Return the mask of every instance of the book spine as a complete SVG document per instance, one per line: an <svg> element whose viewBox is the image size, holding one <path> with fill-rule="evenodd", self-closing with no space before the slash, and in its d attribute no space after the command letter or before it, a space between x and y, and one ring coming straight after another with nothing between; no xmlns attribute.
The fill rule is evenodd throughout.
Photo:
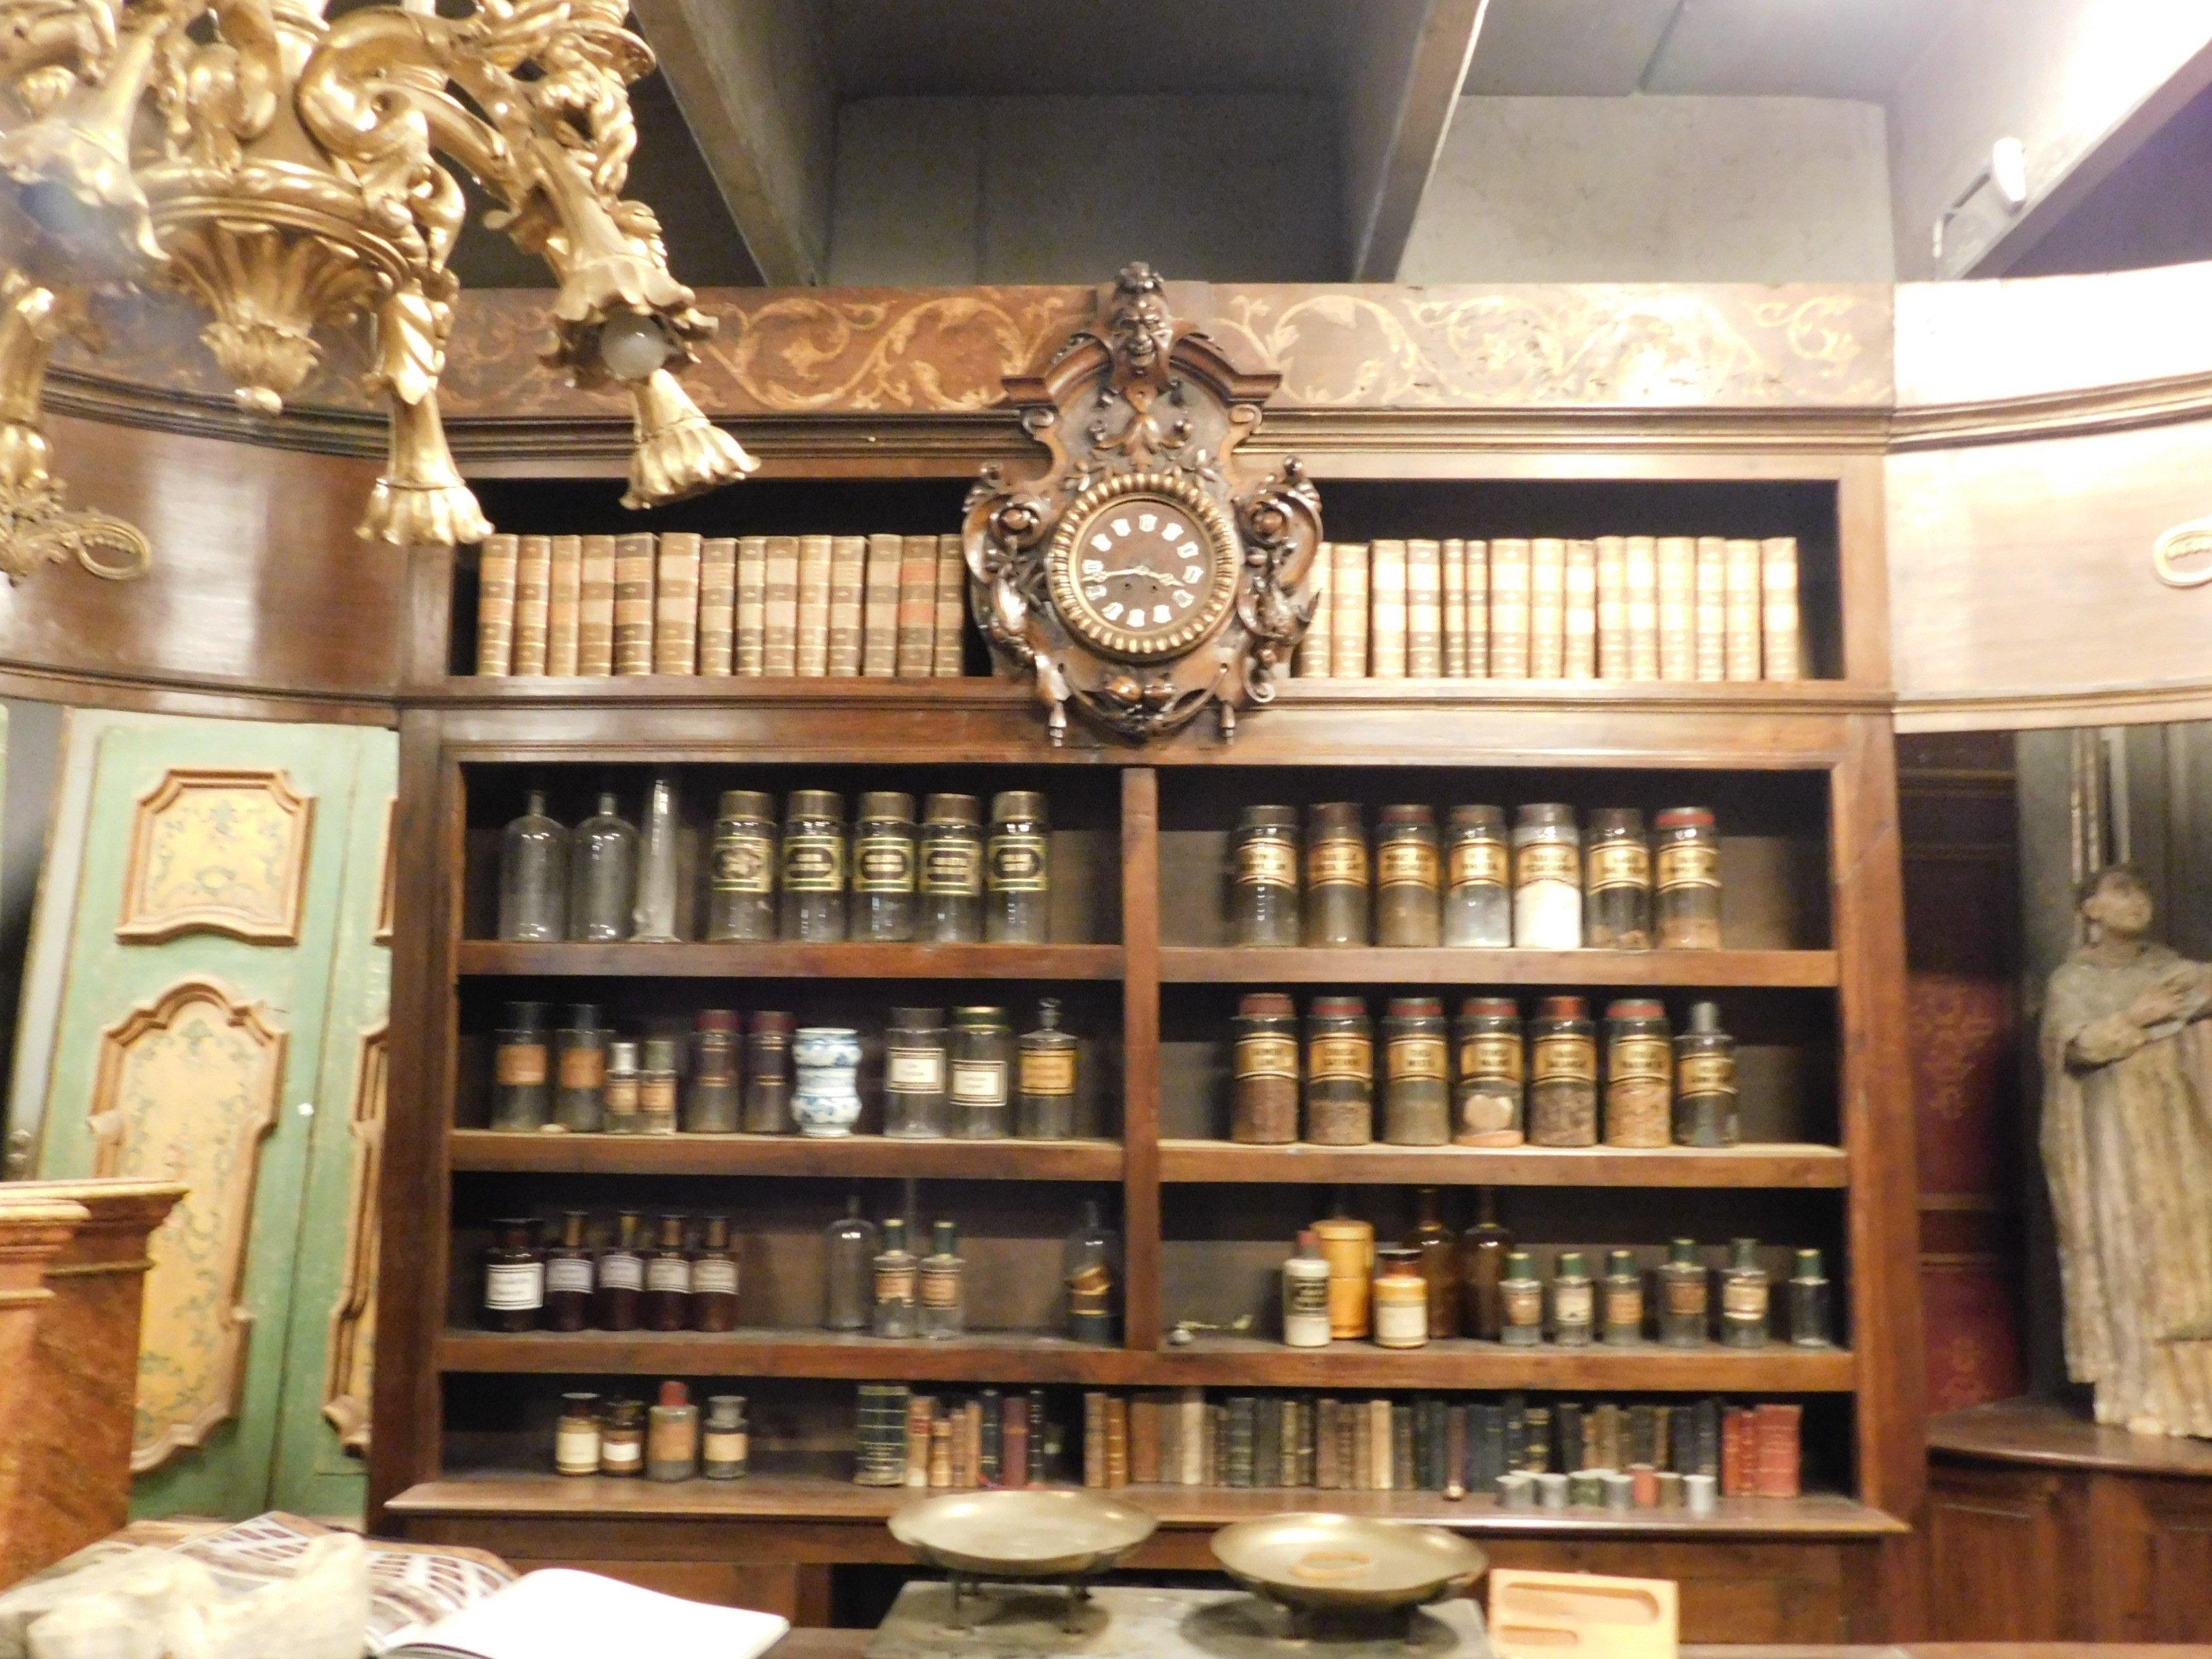
<svg viewBox="0 0 2212 1659"><path fill-rule="evenodd" d="M1724 1497L1735 1498L1752 1495L1747 1443L1755 1417L1750 1410L1733 1407L1725 1411L1721 1427L1720 1494Z"/></svg>
<svg viewBox="0 0 2212 1659"><path fill-rule="evenodd" d="M833 557L833 538L828 535L807 534L798 537L798 592L796 617L795 672L800 678L820 678L827 675Z"/></svg>
<svg viewBox="0 0 2212 1659"><path fill-rule="evenodd" d="M902 678L926 678L933 674L936 568L936 539L934 536L909 536L903 538L897 618L896 674Z"/></svg>
<svg viewBox="0 0 2212 1659"><path fill-rule="evenodd" d="M826 672L830 678L854 678L861 674L862 612L865 577L866 539L860 536L839 536L830 538L830 579L827 614Z"/></svg>
<svg viewBox="0 0 2212 1659"><path fill-rule="evenodd" d="M1695 678L1695 582L1694 540L1687 537L1661 537L1656 542L1660 678L1667 682L1686 682Z"/></svg>
<svg viewBox="0 0 2212 1659"><path fill-rule="evenodd" d="M475 672L479 676L506 677L513 672L518 552L518 537L508 533L495 533L483 540L479 556L477 599L477 637Z"/></svg>
<svg viewBox="0 0 2212 1659"><path fill-rule="evenodd" d="M1504 1407L1484 1404L1474 1407L1470 1413L1470 1470L1468 1483L1471 1492L1484 1495L1495 1494L1498 1480L1510 1467L1506 1460L1505 1428L1506 1415Z"/></svg>
<svg viewBox="0 0 2212 1659"><path fill-rule="evenodd" d="M1325 541L1319 544L1308 578L1316 600L1309 623L1294 655L1294 677L1303 678L1328 678L1333 675L1333 611L1332 599L1334 544Z"/></svg>
<svg viewBox="0 0 2212 1659"><path fill-rule="evenodd" d="M1525 1406L1517 1396L1512 1396L1503 1408L1504 1413L1504 1472L1523 1471L1529 1468L1527 1416Z"/></svg>
<svg viewBox="0 0 2212 1659"><path fill-rule="evenodd" d="M556 535L550 539L548 624L545 672L549 676L575 677L579 672L581 580L581 537L574 535Z"/></svg>
<svg viewBox="0 0 2212 1659"><path fill-rule="evenodd" d="M512 672L518 676L543 676L546 671L550 598L550 538L526 534L518 540L514 640Z"/></svg>
<svg viewBox="0 0 2212 1659"><path fill-rule="evenodd" d="M896 673L898 590L903 539L898 535L877 533L867 537L863 608L863 675L872 678L890 678Z"/></svg>
<svg viewBox="0 0 2212 1659"><path fill-rule="evenodd" d="M1658 1447L1656 1415L1653 1407L1646 1403L1630 1406L1626 1415L1626 1455L1629 1464L1658 1467L1662 1461Z"/></svg>
<svg viewBox="0 0 2212 1659"><path fill-rule="evenodd" d="M1131 1481L1139 1485L1158 1484L1161 1476L1160 1406L1157 1397L1148 1393L1137 1395L1129 1404L1129 1460Z"/></svg>
<svg viewBox="0 0 2212 1659"><path fill-rule="evenodd" d="M1004 1425L1000 1394L996 1389L986 1388L981 1391L980 1402L981 1419L978 1465L978 1486L994 1489L1001 1485L1001 1461Z"/></svg>
<svg viewBox="0 0 2212 1659"><path fill-rule="evenodd" d="M1656 539L1650 537L1630 537L1624 539L1628 649L1628 678L1634 681L1650 681L1661 678Z"/></svg>
<svg viewBox="0 0 2212 1659"><path fill-rule="evenodd" d="M981 1399L970 1399L966 1402L963 1414L963 1457L960 1465L960 1484L970 1489L981 1485L981 1468L982 1410Z"/></svg>
<svg viewBox="0 0 2212 1659"><path fill-rule="evenodd" d="M1564 539L1540 537L1530 542L1528 678L1540 679L1557 679L1564 677L1565 597L1565 592L1566 548Z"/></svg>
<svg viewBox="0 0 2212 1659"><path fill-rule="evenodd" d="M1595 543L1589 539L1577 539L1567 542L1565 552L1563 671L1565 678L1582 680L1595 678L1597 672L1596 567Z"/></svg>
<svg viewBox="0 0 2212 1659"><path fill-rule="evenodd" d="M916 1394L911 1395L908 1402L904 1448L905 1458L903 1485L909 1488L927 1487L929 1483L929 1458L935 1401L932 1396Z"/></svg>
<svg viewBox="0 0 2212 1659"><path fill-rule="evenodd" d="M1274 1488L1285 1485L1282 1457L1282 1419L1285 1401L1277 1395L1259 1396L1254 1403L1251 1484L1256 1487Z"/></svg>
<svg viewBox="0 0 2212 1659"><path fill-rule="evenodd" d="M760 677L765 673L765 635L767 562L767 537L756 535L738 538L735 609L734 667L738 676Z"/></svg>
<svg viewBox="0 0 2212 1659"><path fill-rule="evenodd" d="M1802 1494L1802 1407L1792 1403L1763 1403L1753 1408L1752 1486L1754 1495L1767 1498L1794 1498Z"/></svg>
<svg viewBox="0 0 2212 1659"><path fill-rule="evenodd" d="M702 537L693 532L668 532L659 538L655 592L653 654L655 673L672 675L695 675L697 668L697 632Z"/></svg>
<svg viewBox="0 0 2212 1659"><path fill-rule="evenodd" d="M1419 1490L1414 1425L1415 1409L1411 1404L1398 1404L1388 1407L1391 1439L1390 1478L1387 1490L1409 1491Z"/></svg>
<svg viewBox="0 0 2212 1659"><path fill-rule="evenodd" d="M1491 583L1490 568L1490 543L1480 539L1470 539L1464 544L1464 574L1468 668L1469 678L1488 678L1492 672L1489 615Z"/></svg>
<svg viewBox="0 0 2212 1659"><path fill-rule="evenodd" d="M1447 1406L1444 1466L1446 1492L1455 1483L1467 1489L1475 1490L1472 1459L1470 1407L1456 1403Z"/></svg>
<svg viewBox="0 0 2212 1659"><path fill-rule="evenodd" d="M1342 1489L1337 1445L1338 1401L1324 1397L1316 1401L1313 1455L1315 1487L1318 1490L1334 1491Z"/></svg>
<svg viewBox="0 0 2212 1659"><path fill-rule="evenodd" d="M966 574L961 536L947 533L939 537L935 580L932 670L937 678L959 678L964 672L963 653L967 611Z"/></svg>
<svg viewBox="0 0 2212 1659"><path fill-rule="evenodd" d="M1405 678L1407 663L1407 549L1405 541L1392 539L1371 543L1370 574L1370 609L1368 673L1373 678Z"/></svg>
<svg viewBox="0 0 2212 1659"><path fill-rule="evenodd" d="M1562 1468L1570 1474L1595 1466L1589 1459L1586 1441L1583 1408L1575 1402L1560 1402L1555 1408Z"/></svg>
<svg viewBox="0 0 2212 1659"><path fill-rule="evenodd" d="M1252 1395L1239 1395L1229 1401L1229 1439L1226 1455L1226 1484L1231 1487L1249 1488L1254 1485L1256 1460L1256 1401Z"/></svg>
<svg viewBox="0 0 2212 1659"><path fill-rule="evenodd" d="M1604 1467L1616 1470L1625 1469L1627 1462L1625 1428L1625 1414L1621 1407L1616 1402L1608 1401L1597 1407L1596 1415L1601 1429L1601 1440Z"/></svg>
<svg viewBox="0 0 2212 1659"><path fill-rule="evenodd" d="M729 677L734 665L734 617L736 542L733 538L708 538L702 541L698 627L698 672L702 676Z"/></svg>
<svg viewBox="0 0 2212 1659"><path fill-rule="evenodd" d="M1206 1440L1206 1407L1202 1389L1194 1387L1183 1389L1178 1401L1181 1443L1179 1485L1192 1487L1204 1486L1207 1474Z"/></svg>
<svg viewBox="0 0 2212 1659"><path fill-rule="evenodd" d="M1523 538L1500 538L1489 542L1489 662L1490 678L1519 679L1530 676L1531 542Z"/></svg>
<svg viewBox="0 0 2212 1659"><path fill-rule="evenodd" d="M1802 678L1798 547L1795 538L1775 538L1761 541L1762 601L1762 636L1765 678L1771 681L1796 680Z"/></svg>
<svg viewBox="0 0 2212 1659"><path fill-rule="evenodd" d="M1726 604L1724 538L1716 537L1702 537L1695 543L1694 677L1699 682L1720 682L1726 679Z"/></svg>
<svg viewBox="0 0 2212 1659"><path fill-rule="evenodd" d="M1435 679L1443 676L1442 549L1439 542L1431 539L1409 539L1406 544L1407 623L1406 674L1409 679Z"/></svg>
<svg viewBox="0 0 2212 1659"><path fill-rule="evenodd" d="M1748 538L1726 539L1723 552L1723 618L1725 677L1731 682L1759 681L1762 672L1761 553L1759 542Z"/></svg>
<svg viewBox="0 0 2212 1659"><path fill-rule="evenodd" d="M1627 680L1630 676L1630 638L1626 546L1624 538L1611 536L1595 538L1598 678L1607 680Z"/></svg>
<svg viewBox="0 0 2212 1659"><path fill-rule="evenodd" d="M648 675L653 672L654 605L655 537L647 533L629 533L617 538L613 621L615 672L623 676Z"/></svg>
<svg viewBox="0 0 2212 1659"><path fill-rule="evenodd" d="M1104 1396L1103 1391L1090 1390L1084 1395L1084 1433L1082 1454L1082 1484L1085 1488L1098 1489L1104 1486L1105 1457Z"/></svg>
<svg viewBox="0 0 2212 1659"><path fill-rule="evenodd" d="M1444 678L1456 679L1468 677L1466 577L1466 544L1463 538L1445 538L1439 545L1438 560L1441 592L1442 672Z"/></svg>
<svg viewBox="0 0 2212 1659"><path fill-rule="evenodd" d="M1368 1401L1367 1417L1370 1443L1370 1465L1375 1491L1396 1490L1395 1473L1396 1468L1395 1432L1395 1410L1389 1400L1378 1398Z"/></svg>
<svg viewBox="0 0 2212 1659"><path fill-rule="evenodd" d="M1205 1461L1207 1473L1202 1485L1216 1489L1227 1486L1227 1463L1230 1437L1226 1403L1215 1402L1206 1407L1204 1431L1206 1446Z"/></svg>
<svg viewBox="0 0 2212 1659"><path fill-rule="evenodd" d="M799 592L799 539L792 536L769 536L765 544L763 652L763 672L768 678L792 678L797 675Z"/></svg>
<svg viewBox="0 0 2212 1659"><path fill-rule="evenodd" d="M1316 1469L1317 1442L1315 1400L1310 1395L1300 1397L1295 1403L1295 1419L1291 1436L1294 1454L1292 1485L1304 1488L1314 1488L1316 1485Z"/></svg>
<svg viewBox="0 0 2212 1659"><path fill-rule="evenodd" d="M1127 1407L1127 1399L1120 1394L1109 1394L1105 1401L1105 1486L1109 1489L1124 1489L1130 1484Z"/></svg>
<svg viewBox="0 0 2212 1659"><path fill-rule="evenodd" d="M1553 1469L1553 1414L1551 1407L1531 1405L1523 1409L1528 1469L1533 1473L1543 1473Z"/></svg>
<svg viewBox="0 0 2212 1659"><path fill-rule="evenodd" d="M1029 1391L1026 1417L1030 1432L1029 1485L1037 1486L1048 1485L1050 1476L1050 1447L1049 1427L1046 1413L1046 1397L1042 1389L1033 1389Z"/></svg>
<svg viewBox="0 0 2212 1659"><path fill-rule="evenodd" d="M594 534L581 538L579 623L578 672L582 676L605 677L614 673L614 612L617 538L611 535Z"/></svg>
<svg viewBox="0 0 2212 1659"><path fill-rule="evenodd" d="M1331 608L1333 630L1332 678L1358 680L1368 677L1368 652L1370 549L1366 544L1335 543L1331 567L1333 589Z"/></svg>
<svg viewBox="0 0 2212 1659"><path fill-rule="evenodd" d="M1001 1485L1010 1488L1026 1487L1029 1484L1029 1412L1026 1396L1018 1394L1006 1396L1002 1402L1002 1449L1000 1475Z"/></svg>
<svg viewBox="0 0 2212 1659"><path fill-rule="evenodd" d="M947 1489L954 1485L954 1462L953 1451L954 1425L947 1411L940 1406L939 1413L932 1419L928 1486L933 1489Z"/></svg>

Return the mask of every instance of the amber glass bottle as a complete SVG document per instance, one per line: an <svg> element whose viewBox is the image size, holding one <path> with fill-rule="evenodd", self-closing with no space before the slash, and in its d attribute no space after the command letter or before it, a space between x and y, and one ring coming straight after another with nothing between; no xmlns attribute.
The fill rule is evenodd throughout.
<svg viewBox="0 0 2212 1659"><path fill-rule="evenodd" d="M545 1255L543 1327L554 1331L575 1332L586 1329L593 1303L594 1277L593 1263L586 1237L587 1218L584 1212L572 1211L563 1212L558 1238Z"/></svg>
<svg viewBox="0 0 2212 1659"><path fill-rule="evenodd" d="M678 1213L659 1217L657 1242L646 1261L646 1280L641 1306L642 1328L658 1333L684 1330L689 1323L691 1283L691 1261L685 1246L686 1218Z"/></svg>
<svg viewBox="0 0 2212 1659"><path fill-rule="evenodd" d="M703 1219L702 1241L690 1262L690 1329L720 1334L736 1329L739 1296L738 1263L732 1249L728 1217L712 1214Z"/></svg>

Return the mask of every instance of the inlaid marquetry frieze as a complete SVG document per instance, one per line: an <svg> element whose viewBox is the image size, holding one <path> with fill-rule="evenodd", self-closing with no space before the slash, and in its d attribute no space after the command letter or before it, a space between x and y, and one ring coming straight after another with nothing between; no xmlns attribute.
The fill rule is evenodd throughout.
<svg viewBox="0 0 2212 1659"><path fill-rule="evenodd" d="M388 1021L363 1034L359 1048L349 1121L352 1151L343 1274L330 1322L323 1411L349 1450L365 1451L369 1437L373 1347L380 1238L378 1204L388 1079Z"/></svg>
<svg viewBox="0 0 2212 1659"><path fill-rule="evenodd" d="M142 1472L205 1441L210 1431L238 1412L252 1313L242 1303L256 1185L264 1146L279 1112L287 1035L263 1006L239 1000L219 980L188 976L103 1031L89 1110L96 1174L179 1182L188 1193L150 1238L131 1464Z"/></svg>
<svg viewBox="0 0 2212 1659"><path fill-rule="evenodd" d="M171 767L136 805L118 936L128 941L158 942L197 931L222 933L252 943L297 943L312 835L313 798L296 789L281 769L222 769Z"/></svg>

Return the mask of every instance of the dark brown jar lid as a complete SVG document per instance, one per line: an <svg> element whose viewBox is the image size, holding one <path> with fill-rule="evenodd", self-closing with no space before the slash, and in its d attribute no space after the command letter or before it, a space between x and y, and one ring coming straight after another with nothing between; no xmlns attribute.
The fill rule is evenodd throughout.
<svg viewBox="0 0 2212 1659"><path fill-rule="evenodd" d="M696 1030L702 1033L735 1033L739 1028L739 1018L735 1011L722 1009L702 1009L696 1014Z"/></svg>
<svg viewBox="0 0 2212 1659"><path fill-rule="evenodd" d="M1240 827L1246 830L1267 829L1296 831L1298 826L1298 816L1296 808L1278 805L1258 805L1243 807L1240 819Z"/></svg>
<svg viewBox="0 0 2212 1659"><path fill-rule="evenodd" d="M1589 1012L1584 998L1576 995L1556 995L1543 998L1539 1004L1537 1018L1552 1020L1587 1020Z"/></svg>
<svg viewBox="0 0 2212 1659"><path fill-rule="evenodd" d="M927 796L925 805L925 821L929 823L951 823L977 826L981 821L980 805L975 796L955 793L933 793Z"/></svg>
<svg viewBox="0 0 2212 1659"><path fill-rule="evenodd" d="M755 1011L748 1016L748 1029L756 1035L788 1035L795 1030L795 1016L790 1012L774 1011Z"/></svg>
<svg viewBox="0 0 2212 1659"><path fill-rule="evenodd" d="M945 1009L932 1007L893 1006L889 1012L889 1026L899 1029L932 1029L943 1027L945 1020Z"/></svg>
<svg viewBox="0 0 2212 1659"><path fill-rule="evenodd" d="M1656 824L1661 830L1686 828L1711 828L1716 821L1711 808L1694 806L1681 806L1665 809L1656 815Z"/></svg>
<svg viewBox="0 0 2212 1659"><path fill-rule="evenodd" d="M1470 1018L1518 1018L1518 1004L1511 998L1486 996L1468 998L1463 1000L1460 1012L1462 1017Z"/></svg>
<svg viewBox="0 0 2212 1659"><path fill-rule="evenodd" d="M1725 1035L1721 1025L1717 1004L1708 1000L1692 1004L1686 1033L1693 1035Z"/></svg>
<svg viewBox="0 0 2212 1659"><path fill-rule="evenodd" d="M600 1028L600 1010L598 1005L580 1004L569 1006L566 1030L575 1031L595 1031Z"/></svg>
<svg viewBox="0 0 2212 1659"><path fill-rule="evenodd" d="M835 822L842 822L842 799L836 792L807 789L793 791L787 802L787 822L793 823L806 820L824 819Z"/></svg>
<svg viewBox="0 0 2212 1659"><path fill-rule="evenodd" d="M1011 790L1000 793L994 798L992 813L994 822L1000 823L1032 820L1042 823L1048 818L1045 796L1040 791Z"/></svg>
<svg viewBox="0 0 2212 1659"><path fill-rule="evenodd" d="M1589 815L1588 828L1592 841L1607 838L1642 837L1644 832L1643 815L1640 809L1611 807L1593 809Z"/></svg>
<svg viewBox="0 0 2212 1659"><path fill-rule="evenodd" d="M1431 808L1423 804L1399 804L1387 805L1381 809L1377 825L1384 833L1395 829L1412 828L1434 830L1434 815Z"/></svg>
<svg viewBox="0 0 2212 1659"><path fill-rule="evenodd" d="M1237 1011L1239 1018L1286 1018L1295 1017L1295 1006L1291 998L1285 994L1272 992L1249 993L1240 1000Z"/></svg>
<svg viewBox="0 0 2212 1659"><path fill-rule="evenodd" d="M774 823L775 803L772 796L763 792L747 790L731 790L721 793L717 815L722 819Z"/></svg>
<svg viewBox="0 0 2212 1659"><path fill-rule="evenodd" d="M1614 1000L1607 1006L1607 1018L1613 1021L1664 1020L1665 1013L1663 1005L1656 1000L1642 999L1622 999Z"/></svg>
<svg viewBox="0 0 2212 1659"><path fill-rule="evenodd" d="M882 821L911 823L914 818L914 801L912 796L902 792L866 792L861 796L856 821L862 823Z"/></svg>
<svg viewBox="0 0 2212 1659"><path fill-rule="evenodd" d="M1443 1006L1440 999L1431 996L1402 996L1392 998L1389 1003L1386 1018L1393 1019L1423 1018L1443 1018Z"/></svg>
<svg viewBox="0 0 2212 1659"><path fill-rule="evenodd" d="M525 1001L507 1004L501 1029L517 1034L542 1034L546 1028L548 1004L541 1001Z"/></svg>
<svg viewBox="0 0 2212 1659"><path fill-rule="evenodd" d="M1362 998L1340 995L1316 996L1310 1006L1309 1017L1315 1019L1364 1018L1367 1012L1366 1004Z"/></svg>
<svg viewBox="0 0 2212 1659"><path fill-rule="evenodd" d="M1364 835L1364 822L1361 805L1354 801L1316 804L1309 810L1310 830L1316 840L1332 835Z"/></svg>
<svg viewBox="0 0 2212 1659"><path fill-rule="evenodd" d="M1449 822L1451 833L1455 836L1481 833L1502 836L1505 823L1503 810L1497 805L1457 805L1450 809Z"/></svg>
<svg viewBox="0 0 2212 1659"><path fill-rule="evenodd" d="M680 1068L683 1046L679 1037L647 1036L643 1041L642 1070L648 1072L673 1072Z"/></svg>

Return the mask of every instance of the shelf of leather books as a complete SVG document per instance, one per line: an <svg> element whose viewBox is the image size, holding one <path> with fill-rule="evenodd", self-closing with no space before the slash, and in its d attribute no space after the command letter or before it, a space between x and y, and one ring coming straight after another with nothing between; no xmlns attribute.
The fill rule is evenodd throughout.
<svg viewBox="0 0 2212 1659"><path fill-rule="evenodd" d="M476 483L511 542L416 555L410 602L420 639L405 694L386 1239L372 1478L380 1523L410 1538L480 1544L520 1563L587 1562L647 1579L671 1563L736 1560L784 1606L822 1611L834 1573L902 1559L880 1523L917 1486L1035 1481L1116 1486L1164 1522L1131 1568L1205 1568L1210 1528L1274 1508L1322 1507L1426 1520L1480 1534L1502 1562L1657 1573L1682 1580L1686 1638L1813 1641L1881 1634L1880 1566L1922 1501L1917 1388L1893 1352L1914 1318L1879 461L1863 451L1583 441L1561 449L1391 447L1348 418L1297 447L1319 482L1331 545L1322 614L1273 705L1138 746L1075 726L1054 745L1032 688L993 673L957 561L962 497L992 447L910 447L810 466L800 418L761 479L705 500L631 514L598 462L481 464ZM1234 1029L1245 997L1273 991L1304 1022L1320 999L1360 999L1381 1073L1394 998L1508 999L1525 1025L1548 997L1582 997L1599 1032L1614 1000L1656 1000L1675 1033L1706 1003L1735 1042L1740 1125L1731 1145L1389 1144L1351 1145L1232 1139ZM1717 830L1719 944L1708 949L1237 944L1226 873L1247 808L1351 802L1371 835L1389 807L1566 805L1581 825L1605 809L1706 808ZM865 793L1043 797L1052 881L1042 937L1018 943L708 939L716 817L726 792L830 791L849 819ZM854 1030L860 1044L855 1133L540 1131L501 1127L501 1032L514 1004L592 1007L617 1042L691 1030L708 1010ZM1414 1228L1427 1190L1455 1231L1491 1214L1547 1280L1577 1250L1595 1275L1624 1250L1648 1306L1637 1340L1522 1345L1462 1333L1401 1350L1357 1339L1301 1349L1282 1340L1282 1263L1316 1218L1364 1220L1386 1246ZM740 1290L729 1330L491 1329L483 1267L501 1221L578 1212L597 1243L618 1213L729 1216ZM1057 1138L904 1139L884 1133L892 1009L997 1007L1024 1034L1048 998L1076 1043L1077 1099ZM674 941L500 939L501 836L532 805L574 834L608 793L635 824L657 779L673 784ZM564 1394L653 1400L663 1381L746 1398L750 1470L734 1482L560 1475L552 1452ZM965 1328L939 1341L824 1328L825 1230L856 1201L862 1219L957 1223ZM1659 1340L1660 1269L1676 1238L1697 1240L1718 1310L1731 1240L1756 1239L1774 1310L1766 1341ZM1119 1237L1108 1340L1070 1338L1062 1249L1088 1207ZM1790 1340L1784 1285L1802 1250L1820 1251L1833 1304L1823 1341ZM1761 635L1763 596L1787 591L1788 635Z"/></svg>

